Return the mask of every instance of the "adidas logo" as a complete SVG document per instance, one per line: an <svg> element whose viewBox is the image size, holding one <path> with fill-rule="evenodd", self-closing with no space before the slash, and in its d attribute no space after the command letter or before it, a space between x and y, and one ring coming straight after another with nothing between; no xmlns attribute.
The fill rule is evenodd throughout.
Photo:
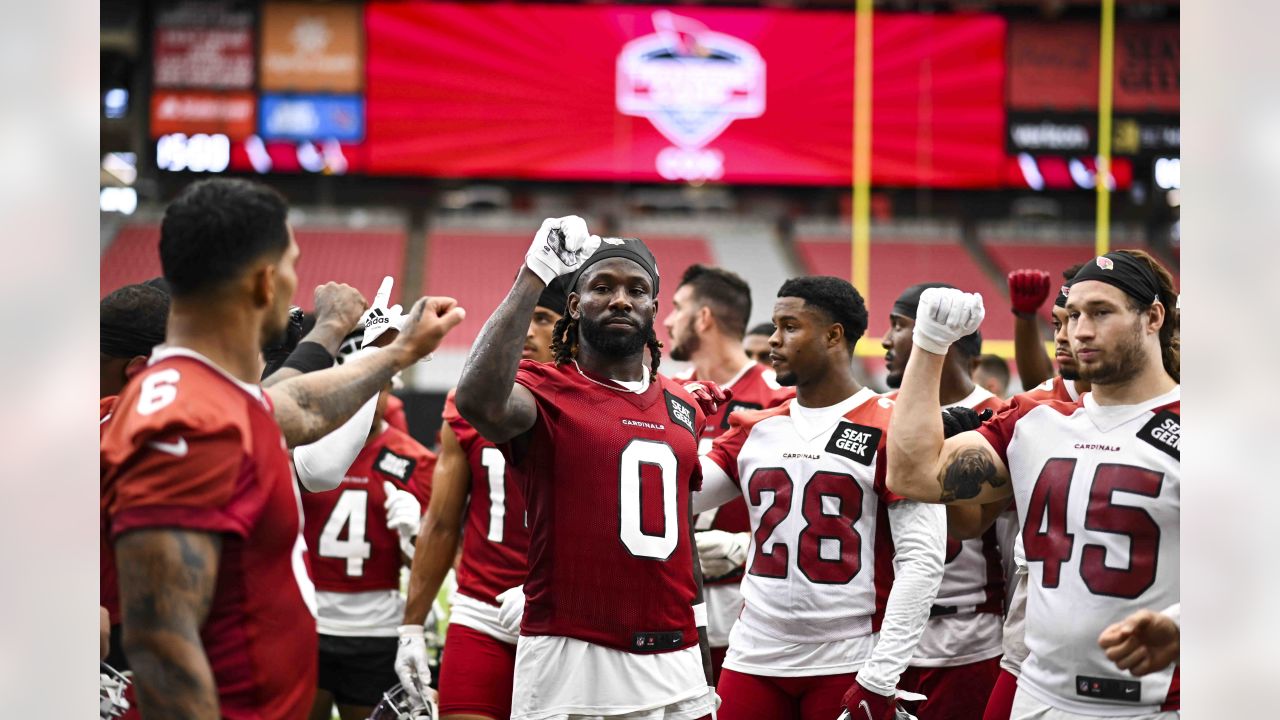
<svg viewBox="0 0 1280 720"><path fill-rule="evenodd" d="M389 323L389 318L387 318L381 309L375 308L372 315L365 320L365 327L370 327L374 325Z"/></svg>

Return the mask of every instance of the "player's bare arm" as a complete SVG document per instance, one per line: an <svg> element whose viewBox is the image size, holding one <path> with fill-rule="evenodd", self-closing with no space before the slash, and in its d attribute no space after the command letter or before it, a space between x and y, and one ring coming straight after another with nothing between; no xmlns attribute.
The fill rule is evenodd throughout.
<svg viewBox="0 0 1280 720"><path fill-rule="evenodd" d="M140 529L123 534L115 543L123 619L123 644L134 672L142 712L147 718L214 719L219 717L218 695L214 678L200 638L200 629L208 613L216 583L221 539L217 534L173 529Z"/></svg>
<svg viewBox="0 0 1280 720"><path fill-rule="evenodd" d="M331 355L335 355L346 335L352 331L368 304L360 292L351 286L332 281L316 287L314 295L315 326L300 342L314 342L321 346ZM302 374L300 370L290 367L283 367L263 380L261 385L266 388Z"/></svg>
<svg viewBox="0 0 1280 720"><path fill-rule="evenodd" d="M425 620L443 581L454 561L459 542L470 484L470 472L466 456L451 427L446 422L441 429L440 451L432 478L432 495L416 541L403 623L409 625L421 625Z"/></svg>
<svg viewBox="0 0 1280 720"><path fill-rule="evenodd" d="M515 383L524 339L536 302L546 284L527 267L521 269L511 290L483 327L467 359L457 388L456 401L459 414L476 428L482 436L494 443L503 443L526 432L533 427L537 417L536 403L529 391Z"/></svg>
<svg viewBox="0 0 1280 720"><path fill-rule="evenodd" d="M995 502L982 505L954 504L949 504L946 509L947 517L947 532L950 537L957 540L979 539L996 521L999 516L1008 507L1008 503L1005 499Z"/></svg>
<svg viewBox="0 0 1280 720"><path fill-rule="evenodd" d="M338 367L307 374L284 381L268 390L275 408L274 414L289 447L313 442L341 426L371 397L385 387L395 373L411 365L434 350L446 334L465 317L465 313L451 297L421 298L414 306L403 329L386 347Z"/></svg>

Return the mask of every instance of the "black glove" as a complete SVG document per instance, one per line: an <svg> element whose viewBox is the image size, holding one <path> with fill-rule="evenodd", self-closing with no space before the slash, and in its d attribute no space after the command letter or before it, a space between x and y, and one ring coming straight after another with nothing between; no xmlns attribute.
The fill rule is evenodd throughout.
<svg viewBox="0 0 1280 720"><path fill-rule="evenodd" d="M949 438L962 432L976 429L985 421L993 416L992 410L986 409L979 413L970 408L960 407L955 407L941 410L944 430L944 437Z"/></svg>

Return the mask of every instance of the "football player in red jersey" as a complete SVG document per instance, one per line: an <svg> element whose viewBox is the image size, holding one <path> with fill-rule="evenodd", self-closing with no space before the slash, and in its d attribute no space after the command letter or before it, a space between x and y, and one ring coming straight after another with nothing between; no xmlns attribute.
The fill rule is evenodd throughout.
<svg viewBox="0 0 1280 720"><path fill-rule="evenodd" d="M750 288L741 277L724 269L697 264L687 268L673 296L673 307L663 322L672 340L671 359L691 362L691 369L676 379L693 381L708 380L733 393L733 399L710 417L700 443L700 455L710 450L713 439L728 430L730 412L771 408L796 395L793 389L778 385L774 371L745 357L742 350L743 336L751 310ZM699 515L696 522L697 542L704 573L704 591L708 615L707 633L712 655L713 678L717 678L729 643L729 632L743 605L739 588L749 540L750 525L745 501L739 498Z"/></svg>
<svg viewBox="0 0 1280 720"><path fill-rule="evenodd" d="M319 641L319 684L311 714L312 720L329 720L335 701L343 720L365 720L386 690L397 682L394 667L397 642L396 631L405 604L399 590L401 561L409 556L422 514L431 497L431 478L436 460L435 454L384 420L391 389L389 384L379 395L366 442L335 491L303 494L304 533L317 594Z"/></svg>
<svg viewBox="0 0 1280 720"><path fill-rule="evenodd" d="M1067 301L1068 332L1081 377L1090 381L1092 390L1075 403L1018 398L979 429L944 439L932 414L938 411L936 381L947 346L976 326L983 314L981 298L950 290L928 290L922 297L914 340L920 351L910 361L891 430L901 432L890 446L890 488L925 501L985 504L1013 496L1017 504L1029 574L1025 639L1029 654L1022 668L1010 717L1017 719L1093 717L1174 718L1178 707L1177 667L1166 668L1137 680L1118 669L1098 645L1103 630L1143 608L1170 608L1178 603L1180 475L1180 404L1177 299L1170 274L1144 252L1121 250L1087 262L1072 280Z"/></svg>
<svg viewBox="0 0 1280 720"><path fill-rule="evenodd" d="M164 342L165 325L169 308L169 295L165 292L147 284L137 284L121 287L108 294L100 303L100 399L117 396L130 377L144 367L152 348ZM99 418L106 415L108 411L102 411Z"/></svg>
<svg viewBox="0 0 1280 720"><path fill-rule="evenodd" d="M702 461L705 485L693 505L699 511L745 495L754 537L742 592L746 604L731 633L720 686L725 701L719 715L726 720L765 718L830 719L844 706L873 720L891 720L895 712L897 686L925 626L940 581L944 552L945 515L939 508L903 500L886 490L884 447L892 401L859 384L852 373L852 352L868 323L864 301L850 283L836 277L802 277L789 280L779 289L772 316L777 329L770 341L778 382L797 388L797 396L772 409L734 413L729 432L719 437Z"/></svg>
<svg viewBox="0 0 1280 720"><path fill-rule="evenodd" d="M677 382L656 373L662 348L654 335L659 277L655 259L640 240L590 236L581 217L546 220L536 235L511 291L484 327L469 356L456 393L457 410L484 437L497 444L522 479L530 534L528 575L523 590L506 594L513 604L524 600L516 658L511 717L515 720L643 714L674 719L698 718L711 712L715 697L708 691L709 667L704 668L695 608L700 588L695 573L689 498L701 481L696 444L706 416L697 399ZM542 288L561 275L571 275L566 314L554 330L554 364L520 360L521 340Z"/></svg>
<svg viewBox="0 0 1280 720"><path fill-rule="evenodd" d="M423 625L449 569L453 566L460 539L462 550L457 569L458 588L452 602L439 682L439 704L442 720L505 720L510 714L517 636L500 623L497 595L524 582L527 569L528 531L525 525L525 507L519 484L498 447L484 438L458 414L453 391L446 397L440 441L440 457L432 479L433 495L416 544L396 663L401 683L414 697L421 697L431 683ZM565 312L567 276L554 279L540 294L523 341L522 359L544 363L552 361L552 331Z"/></svg>
<svg viewBox="0 0 1280 720"><path fill-rule="evenodd" d="M926 628L899 686L927 696L911 711L922 720L967 720L981 716L999 671L1005 591L1005 574L996 527L989 527L974 537L952 531L948 540L943 579ZM971 370L981 351L981 334L976 331L954 343L946 353L940 383L940 400L943 408L961 407L979 411L1000 409L1004 401L973 382ZM900 387L907 361L913 353L912 333L921 294L928 288L952 288L948 284L932 282L914 285L903 291L890 310L890 326L883 339L890 387ZM981 521L967 516L971 509L948 508L949 531L958 521ZM1012 562L1013 534L1003 541ZM994 504L992 513L1000 513L1004 508ZM1016 529L1016 519L1007 526Z"/></svg>
<svg viewBox="0 0 1280 720"><path fill-rule="evenodd" d="M281 424L288 425L296 441L309 442L338 426L395 373L431 351L464 314L451 299L421 299L400 334L382 350L346 367L287 380L267 394L260 388L261 350L284 330L296 281L294 266L299 253L286 219L288 205L276 192L255 183L220 178L192 184L165 210L159 252L172 297L166 340L123 391L101 444L101 488L119 575L124 641L145 718L300 718L311 707L316 677L316 633L313 590L306 571L297 486L291 475ZM279 424L273 405L285 411Z"/></svg>

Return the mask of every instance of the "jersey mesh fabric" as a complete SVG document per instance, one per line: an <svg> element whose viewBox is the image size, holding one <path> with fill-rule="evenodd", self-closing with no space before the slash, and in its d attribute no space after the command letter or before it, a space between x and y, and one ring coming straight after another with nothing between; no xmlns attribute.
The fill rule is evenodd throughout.
<svg viewBox="0 0 1280 720"><path fill-rule="evenodd" d="M466 456L470 473L470 489L462 542L462 555L457 571L458 591L468 597L498 606L497 595L526 581L529 533L525 523L525 505L520 483L504 455L458 414L455 402L455 392L451 391L446 399L442 418L450 426ZM494 481L501 481L501 487L494 488Z"/></svg>
<svg viewBox="0 0 1280 720"><path fill-rule="evenodd" d="M401 490L412 492L425 510L430 498L430 484L436 458L434 454L402 431L387 425L379 435L363 447L338 487L332 491L303 494L305 534L316 589L332 592L354 592L400 588L401 553L398 532L387 527L385 505L387 498L384 483L390 482ZM332 540L351 542L353 536L367 544L367 557L361 560L350 560L342 553L327 552L323 534L331 523ZM334 511L339 508L346 516L334 517Z"/></svg>
<svg viewBox="0 0 1280 720"><path fill-rule="evenodd" d="M1016 397L1004 411L978 429L1008 466L1019 514L1029 574L1025 643L1030 653L1023 665L1018 687L1058 709L1090 715L1130 715L1178 708L1176 666L1135 679L1107 660L1096 639L1104 628L1141 608L1166 608L1179 600L1180 496L1180 389L1134 406L1099 406L1088 393L1075 403ZM1106 698L1093 690L1094 678L1117 683Z"/></svg>
<svg viewBox="0 0 1280 720"><path fill-rule="evenodd" d="M695 596L689 523L690 492L702 485L695 432L705 422L701 410L679 383L658 374L642 394L627 391L606 378L587 376L572 362L560 365L543 364L522 360L515 382L529 389L537 403L538 419L523 444L504 443L503 450L523 480L530 525L529 572L525 584L527 601L520 634L563 636L631 652L670 651L692 646L698 640L691 607ZM675 633L675 640L657 638L652 633Z"/></svg>
<svg viewBox="0 0 1280 720"><path fill-rule="evenodd" d="M172 528L220 534L221 544L217 580L208 614L199 632L216 681L221 715L236 720L303 717L311 705L316 681L317 642L313 588L306 569L305 547L300 534L300 502L282 437L268 403L193 352L170 348L156 351L148 368L134 378L122 393L101 443L102 492L113 541L131 530Z"/></svg>

